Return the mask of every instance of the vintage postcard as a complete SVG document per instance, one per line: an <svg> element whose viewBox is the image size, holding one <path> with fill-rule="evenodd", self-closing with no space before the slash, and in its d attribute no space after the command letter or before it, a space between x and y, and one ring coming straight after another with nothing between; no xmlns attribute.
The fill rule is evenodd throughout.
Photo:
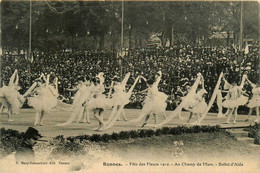
<svg viewBox="0 0 260 173"><path fill-rule="evenodd" d="M29 0L20 1L2 0L0 7L1 40L0 49L0 173L21 173L36 172L40 173L73 172L118 172L185 173L202 172L255 173L260 171L260 138L259 109L260 105L259 54L259 1L253 1L123 1Z"/></svg>

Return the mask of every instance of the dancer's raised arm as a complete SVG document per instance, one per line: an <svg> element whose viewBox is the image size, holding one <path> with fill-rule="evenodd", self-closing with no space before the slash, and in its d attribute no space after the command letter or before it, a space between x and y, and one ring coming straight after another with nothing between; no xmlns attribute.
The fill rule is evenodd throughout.
<svg viewBox="0 0 260 173"><path fill-rule="evenodd" d="M242 89L244 86L245 81L247 77L247 76L248 75L244 74L241 81L240 88Z"/></svg>
<svg viewBox="0 0 260 173"><path fill-rule="evenodd" d="M224 89L229 89L233 86L230 84L229 84L225 78L226 77L223 77L224 83L225 81L224 85Z"/></svg>
<svg viewBox="0 0 260 173"><path fill-rule="evenodd" d="M247 82L254 88L257 86L249 80L247 76L246 78Z"/></svg>
<svg viewBox="0 0 260 173"><path fill-rule="evenodd" d="M140 78L140 76L138 76L135 80L133 85L131 87L127 93L130 93L131 94L135 86Z"/></svg>
<svg viewBox="0 0 260 173"><path fill-rule="evenodd" d="M17 86L19 81L18 71L17 73L16 71L16 79L14 84L16 85L14 86Z"/></svg>
<svg viewBox="0 0 260 173"><path fill-rule="evenodd" d="M159 84L162 76L162 72L161 71L157 72L156 76L157 74L158 76L156 80L153 85L154 86L158 87Z"/></svg>
<svg viewBox="0 0 260 173"><path fill-rule="evenodd" d="M112 92L112 90L114 85L114 81L112 81L110 86L109 89L108 96L110 99Z"/></svg>
<svg viewBox="0 0 260 173"><path fill-rule="evenodd" d="M130 72L128 72L125 76L122 82L121 83L122 87L123 85L125 89L125 86L130 76Z"/></svg>
<svg viewBox="0 0 260 173"><path fill-rule="evenodd" d="M18 73L17 68L12 75L9 81L9 86L10 86L14 85L14 81L17 73Z"/></svg>

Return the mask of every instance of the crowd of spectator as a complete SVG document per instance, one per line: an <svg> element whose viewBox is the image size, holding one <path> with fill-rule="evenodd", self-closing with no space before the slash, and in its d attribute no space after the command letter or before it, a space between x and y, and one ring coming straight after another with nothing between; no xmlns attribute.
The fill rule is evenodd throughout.
<svg viewBox="0 0 260 173"><path fill-rule="evenodd" d="M205 82L205 88L208 92L207 101L210 98L216 84L219 74L222 72L226 73L226 79L241 80L241 76L246 72L250 80L255 83L259 80L259 47L251 47L249 53L240 52L233 48L197 47L185 46L181 45L168 48L155 48L133 49L126 52L122 59L116 52L107 51L79 52L61 52L59 53L33 52L33 58L29 59L26 55L15 55L6 53L2 56L1 63L1 84L7 84L14 70L18 68L19 74L19 83L22 89L19 93L23 93L28 89L35 79L39 77L41 73L52 74L51 82L55 76L59 78L59 93L67 98L67 102L71 102L73 98L73 93L66 91L66 88L71 88L77 85L79 78L86 77L94 77L100 72L104 72L105 76L105 85L109 86L114 75L122 76L130 71L132 77L126 85L130 87L135 77L141 75L147 78L153 77L157 71L161 70L163 74L162 80L159 85L159 90L169 95L168 109L172 109L176 106L175 101L178 85L185 91L185 85L191 85L196 78L196 74L200 72L204 76ZM145 95L138 94L138 91L145 89L146 85L144 81L140 81L136 86L129 106L140 108Z"/></svg>

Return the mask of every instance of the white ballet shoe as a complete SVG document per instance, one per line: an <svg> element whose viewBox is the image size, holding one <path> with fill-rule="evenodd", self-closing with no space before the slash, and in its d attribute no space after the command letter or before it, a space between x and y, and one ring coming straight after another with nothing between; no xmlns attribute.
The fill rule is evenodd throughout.
<svg viewBox="0 0 260 173"><path fill-rule="evenodd" d="M40 126L40 124L38 123L34 123L34 126Z"/></svg>
<svg viewBox="0 0 260 173"><path fill-rule="evenodd" d="M236 124L236 120L235 121L234 119L233 124Z"/></svg>
<svg viewBox="0 0 260 173"><path fill-rule="evenodd" d="M256 123L258 123L260 121L257 119L253 121Z"/></svg>
<svg viewBox="0 0 260 173"><path fill-rule="evenodd" d="M15 120L9 119L8 118L8 122L13 122Z"/></svg>

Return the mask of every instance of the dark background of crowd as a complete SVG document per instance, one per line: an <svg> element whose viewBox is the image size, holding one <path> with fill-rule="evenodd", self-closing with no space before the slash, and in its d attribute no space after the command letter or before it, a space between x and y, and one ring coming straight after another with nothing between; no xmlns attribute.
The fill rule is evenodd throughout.
<svg viewBox="0 0 260 173"><path fill-rule="evenodd" d="M249 53L239 52L234 48L224 48L194 47L181 45L168 48L155 48L133 49L127 52L123 59L117 56L117 53L106 50L95 52L62 52L55 54L51 54L40 52L33 52L33 59L27 59L27 55L14 55L6 53L1 60L1 84L7 85L11 76L16 68L19 72L19 84L22 88L19 93L23 94L28 89L35 79L39 77L41 73L51 74L51 83L55 76L59 78L59 93L66 98L65 102L72 103L74 93L66 91L66 88L74 88L78 83L79 79L83 77L88 78L94 77L100 72L104 72L105 76L105 85L110 86L112 78L116 75L121 76L121 63L122 65L122 74L131 73L131 77L127 84L128 89L133 83L135 77L141 75L148 79L154 77L157 71L161 70L163 74L162 79L159 85L159 90L169 95L167 109L175 109L180 96L177 91L177 85L185 92L185 85L192 85L196 78L197 73L201 72L205 80L205 88L208 92L206 98L206 102L208 102L212 94L220 73L224 72L228 81L235 81L240 82L243 74L247 73L249 79L255 84L259 79L259 48L255 47L251 47ZM142 108L141 104L146 95L137 92L146 88L145 82L141 81L136 85L133 96L131 98L131 103L126 107L135 108ZM247 85L245 87L249 96L251 95L251 87ZM217 110L215 103L211 111ZM247 111L247 109L242 108L241 111Z"/></svg>

